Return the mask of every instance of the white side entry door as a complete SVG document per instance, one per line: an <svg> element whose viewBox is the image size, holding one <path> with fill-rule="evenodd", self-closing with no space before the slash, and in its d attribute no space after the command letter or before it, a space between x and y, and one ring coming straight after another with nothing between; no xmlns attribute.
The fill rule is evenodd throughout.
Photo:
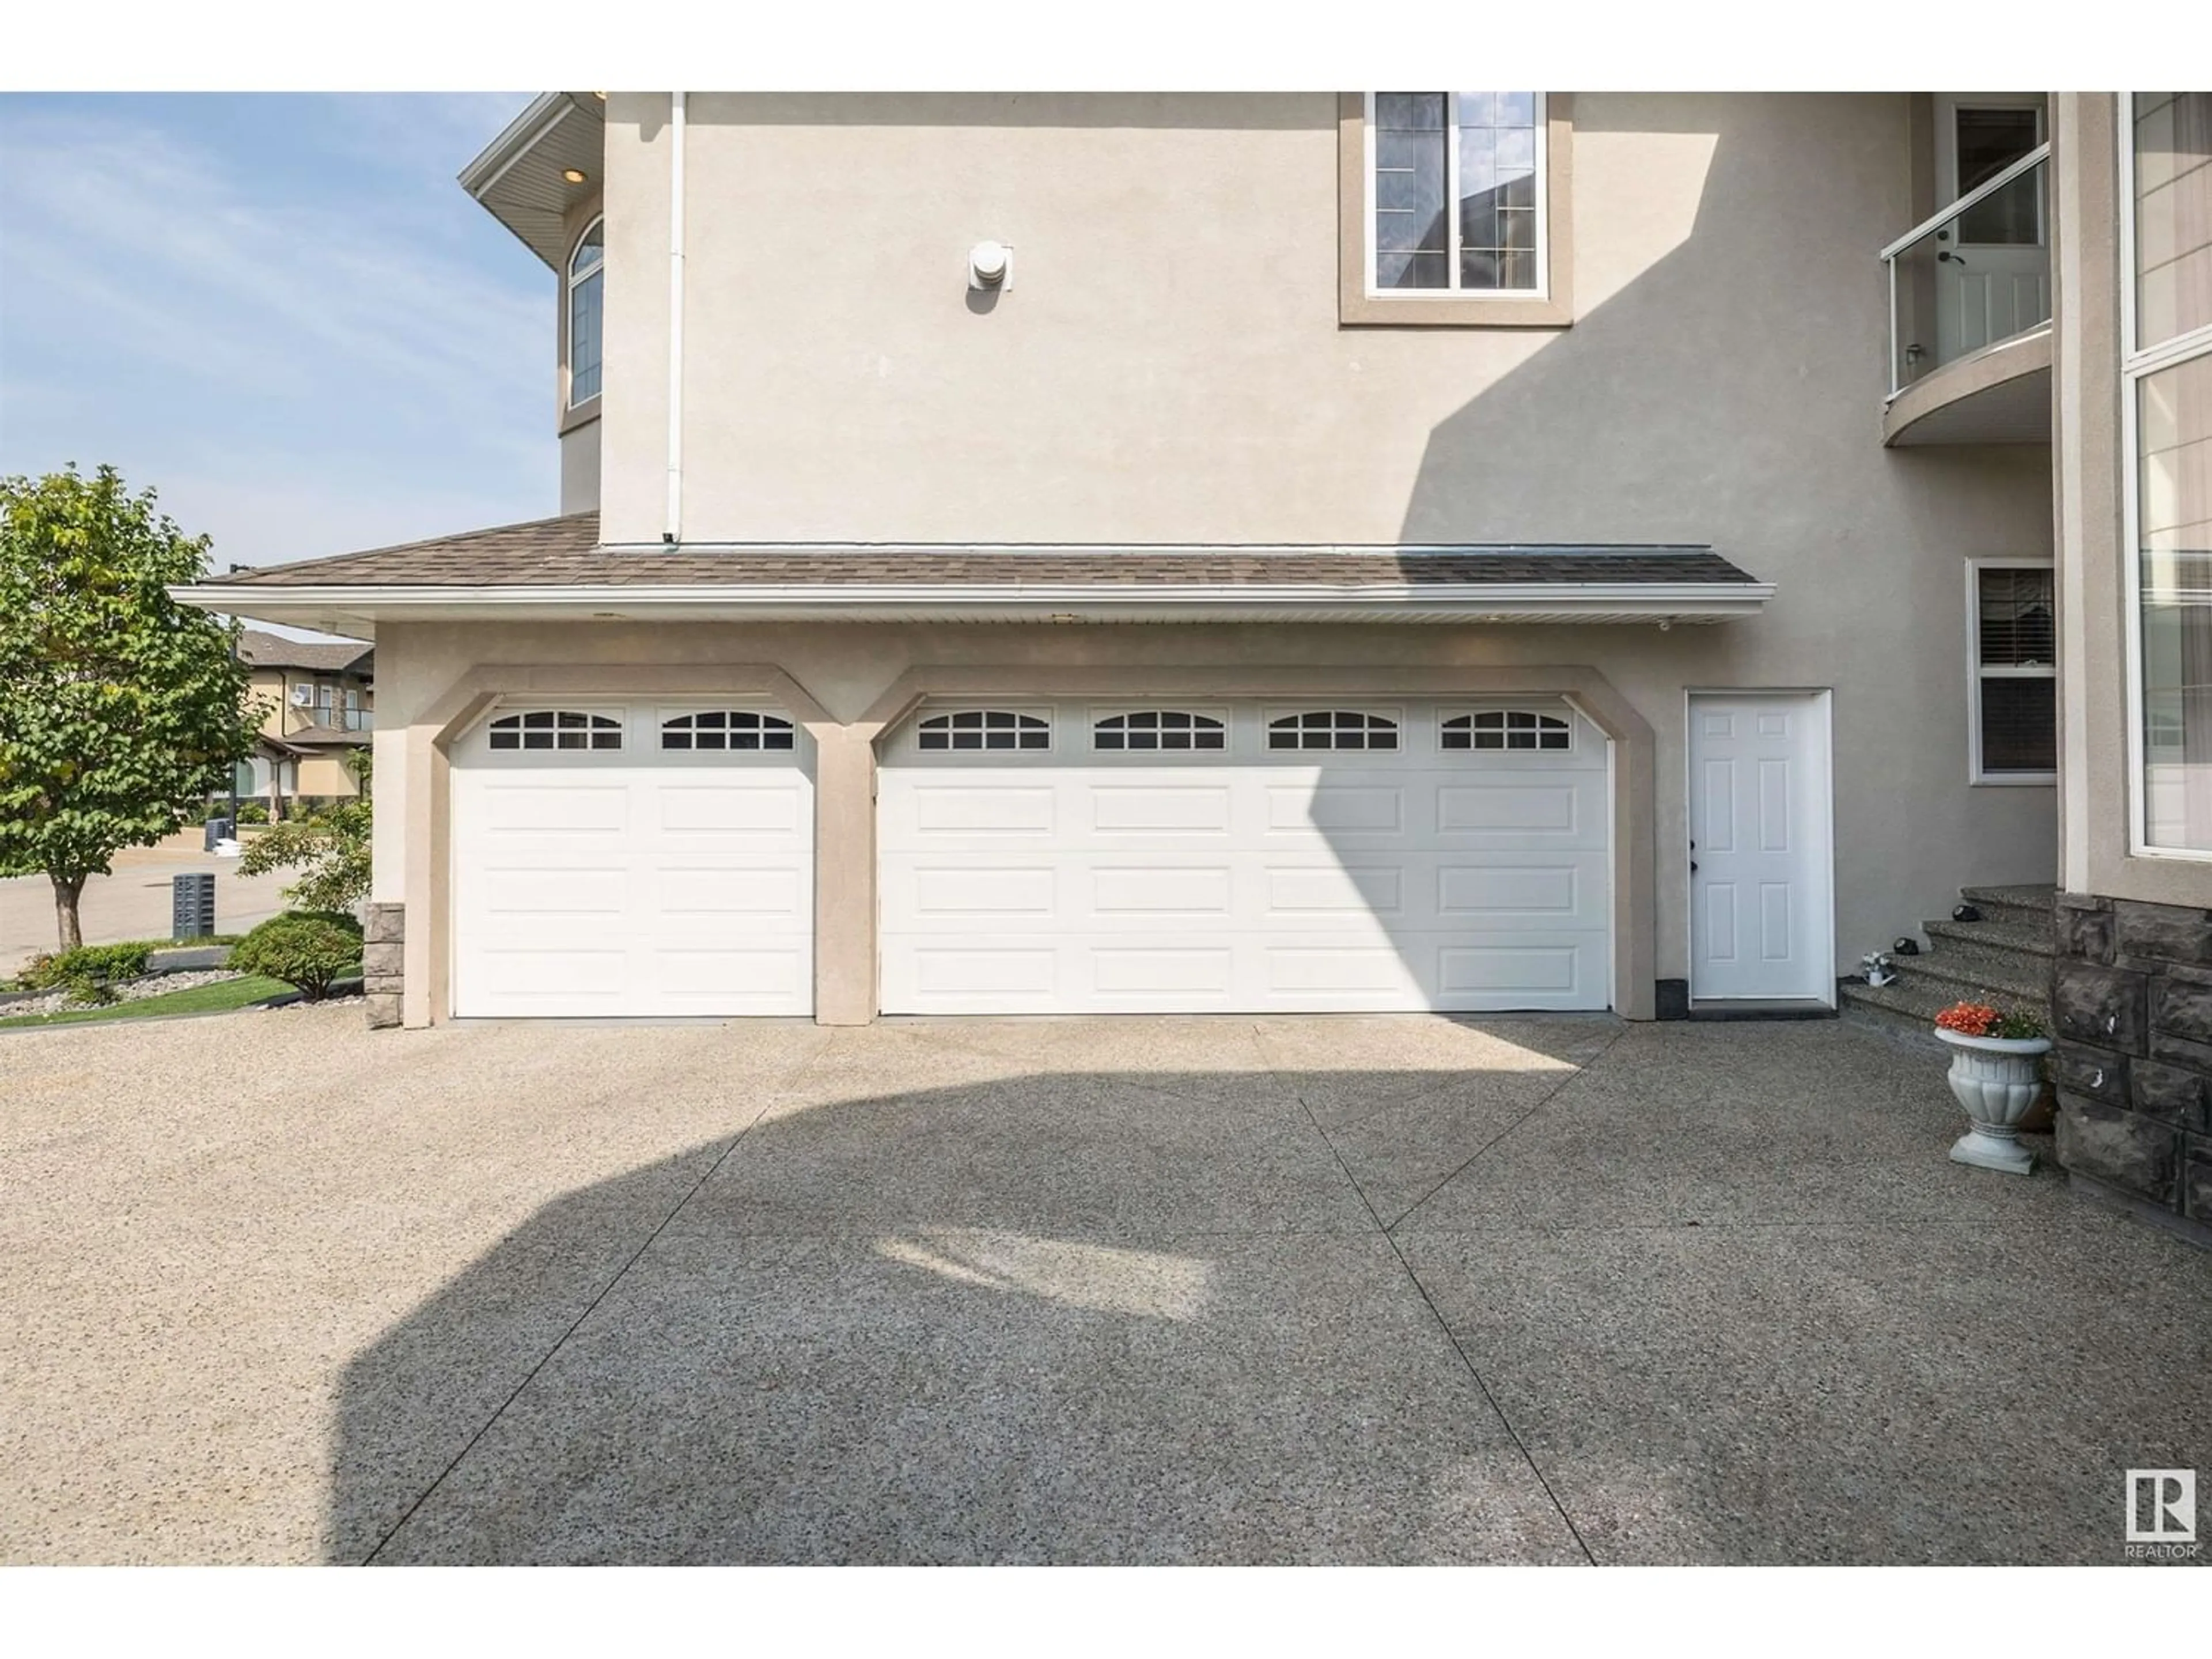
<svg viewBox="0 0 2212 1659"><path fill-rule="evenodd" d="M1812 1000L1832 1006L1835 999L1829 708L1826 692L1692 693L1689 704L1689 831L1692 997L1698 1000Z"/></svg>

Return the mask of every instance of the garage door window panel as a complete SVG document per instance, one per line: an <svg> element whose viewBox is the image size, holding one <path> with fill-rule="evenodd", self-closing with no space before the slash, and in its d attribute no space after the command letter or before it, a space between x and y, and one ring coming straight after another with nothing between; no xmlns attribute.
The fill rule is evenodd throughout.
<svg viewBox="0 0 2212 1659"><path fill-rule="evenodd" d="M918 725L916 747L923 752L970 751L1044 751L1051 748L1051 726L1046 719L1014 711L992 709L953 711L925 718Z"/></svg>
<svg viewBox="0 0 2212 1659"><path fill-rule="evenodd" d="M1564 717L1527 709L1485 710L1443 720L1439 731L1440 747L1446 751L1534 752L1571 752L1574 745L1571 723Z"/></svg>
<svg viewBox="0 0 2212 1659"><path fill-rule="evenodd" d="M1400 727L1396 720L1382 714L1352 710L1330 709L1307 711L1276 717L1268 723L1267 747L1273 751L1397 751L1400 747Z"/></svg>
<svg viewBox="0 0 2212 1659"><path fill-rule="evenodd" d="M489 723L486 744L491 750L619 750L623 746L623 723L618 719L580 710L528 710L501 717Z"/></svg>
<svg viewBox="0 0 2212 1659"><path fill-rule="evenodd" d="M1109 715L1095 721L1092 732L1092 748L1101 752L1162 752L1219 751L1226 749L1226 726L1219 717L1180 710L1146 710Z"/></svg>
<svg viewBox="0 0 2212 1659"><path fill-rule="evenodd" d="M712 710L663 719L660 729L660 748L665 751L775 752L793 750L796 732L791 721L775 715L743 710Z"/></svg>

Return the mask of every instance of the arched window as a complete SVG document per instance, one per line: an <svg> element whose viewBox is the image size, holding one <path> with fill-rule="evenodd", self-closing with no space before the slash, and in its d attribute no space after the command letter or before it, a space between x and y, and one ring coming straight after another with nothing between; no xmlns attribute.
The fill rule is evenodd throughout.
<svg viewBox="0 0 2212 1659"><path fill-rule="evenodd" d="M663 750L791 750L794 745L794 728L790 721L774 715L740 710L715 710L672 718L662 722L660 744Z"/></svg>
<svg viewBox="0 0 2212 1659"><path fill-rule="evenodd" d="M568 404L572 408L598 396L601 390L604 250L604 219L599 217L586 228L571 255L567 276L568 301Z"/></svg>
<svg viewBox="0 0 2212 1659"><path fill-rule="evenodd" d="M493 750L614 750L623 747L622 722L604 715L567 710L532 710L494 720L489 726L489 747Z"/></svg>
<svg viewBox="0 0 2212 1659"><path fill-rule="evenodd" d="M932 716L919 722L918 747L924 751L969 750L1048 750L1050 745L1050 727L1044 719L1004 710L967 710Z"/></svg>
<svg viewBox="0 0 2212 1659"><path fill-rule="evenodd" d="M1097 720L1093 729L1093 750L1104 751L1218 750L1225 747L1225 726L1221 720L1206 714L1170 710L1134 712Z"/></svg>
<svg viewBox="0 0 2212 1659"><path fill-rule="evenodd" d="M1384 716L1346 710L1320 710L1289 715L1272 720L1268 728L1268 748L1273 750L1395 750L1400 747L1397 722Z"/></svg>
<svg viewBox="0 0 2212 1659"><path fill-rule="evenodd" d="M1445 720L1440 729L1440 745L1445 750L1569 750L1571 747L1571 729L1565 719L1526 710L1490 711Z"/></svg>

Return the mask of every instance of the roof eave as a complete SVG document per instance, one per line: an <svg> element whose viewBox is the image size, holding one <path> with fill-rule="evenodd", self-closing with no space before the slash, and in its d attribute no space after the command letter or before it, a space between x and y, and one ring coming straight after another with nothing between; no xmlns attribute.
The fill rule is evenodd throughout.
<svg viewBox="0 0 2212 1659"><path fill-rule="evenodd" d="M1610 583L1243 585L1107 587L1094 584L760 586L618 584L476 586L452 585L325 586L193 585L169 590L179 604L256 619L320 628L343 622L347 631L371 638L377 622L471 620L662 620L1131 622L1252 621L1707 623L1757 615L1775 592L1773 583Z"/></svg>

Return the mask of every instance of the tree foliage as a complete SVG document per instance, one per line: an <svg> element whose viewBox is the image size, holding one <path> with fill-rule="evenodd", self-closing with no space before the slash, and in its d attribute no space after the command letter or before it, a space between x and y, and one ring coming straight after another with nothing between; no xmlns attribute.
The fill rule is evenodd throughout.
<svg viewBox="0 0 2212 1659"><path fill-rule="evenodd" d="M258 717L245 702L248 673L232 654L234 626L172 601L165 589L203 576L209 544L156 513L151 490L132 495L112 466L84 477L72 467L41 478L0 478L0 873L46 872L54 885L62 948L79 945L76 904L88 875L107 872L118 849L159 842L252 749Z"/></svg>
<svg viewBox="0 0 2212 1659"><path fill-rule="evenodd" d="M369 750L351 750L345 763L362 793L355 799L341 800L307 817L275 823L247 842L239 868L249 877L286 867L304 870L299 881L282 890L295 903L316 911L349 912L368 898L371 880L373 817Z"/></svg>

